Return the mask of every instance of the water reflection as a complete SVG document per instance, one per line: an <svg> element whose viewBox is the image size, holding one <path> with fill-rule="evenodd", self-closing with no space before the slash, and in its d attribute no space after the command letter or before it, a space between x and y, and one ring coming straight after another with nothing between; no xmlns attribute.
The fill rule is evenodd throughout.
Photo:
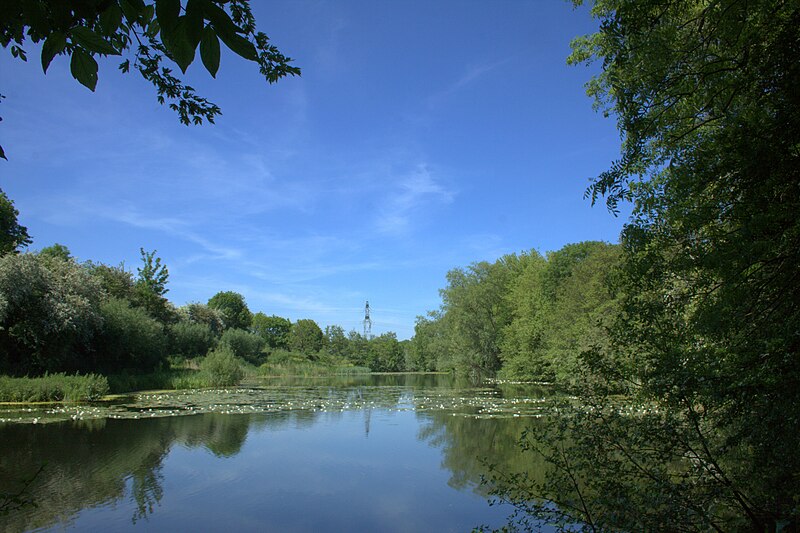
<svg viewBox="0 0 800 533"><path fill-rule="evenodd" d="M44 468L27 490L34 505L0 518L0 531L18 531L74 525L82 509L118 507L127 513L127 523L133 525L159 513L166 493L181 491L198 473L176 472L176 450L204 451L215 460L237 460L250 438L254 439L251 454L257 458L282 433L291 445L296 434L319 435L320 443L311 449L318 469L325 470L325 459L348 471L358 471L366 456L374 454L373 471L380 462L399 461L389 476L404 476L424 460L425 448L438 450L439 466L447 470L447 485L457 490L484 493L479 483L484 459L516 471L532 467L519 453L515 445L523 428L542 422L533 417L547 391L499 386L475 387L468 383L456 383L447 375L396 375L388 376L357 376L327 380L271 380L212 404L201 394L196 398L184 398L182 405L223 405L227 410L256 408L249 414L224 414L211 410L192 416L134 416L120 419L100 417L46 424L0 423L0 492L13 493L44 464ZM369 479L371 469L363 470L365 485L352 491L380 492L369 483L410 483L409 487L432 482L427 479ZM293 487L294 470L278 477L275 464L262 474L265 479L281 484L288 491L309 489ZM396 435L411 434L424 446L397 448L397 438L387 439L387 426L395 425ZM140 415L154 406L141 399L114 408ZM366 441L380 427L374 443L360 445L338 433L360 431ZM443 508L442 527L448 525L447 502L414 502L419 509L426 504ZM302 464L304 459L292 457L292 446L274 450L291 463ZM209 498L234 508L223 493ZM337 487L323 487L325 477L321 475L318 490L335 492ZM259 501L236 503L249 512ZM150 398L151 403L170 402L173 410L179 402ZM267 467L251 462L254 472ZM230 475L248 477L247 471ZM337 476L331 476L330 484L336 484ZM330 513L349 511L333 508ZM357 528L366 523L352 523Z"/></svg>

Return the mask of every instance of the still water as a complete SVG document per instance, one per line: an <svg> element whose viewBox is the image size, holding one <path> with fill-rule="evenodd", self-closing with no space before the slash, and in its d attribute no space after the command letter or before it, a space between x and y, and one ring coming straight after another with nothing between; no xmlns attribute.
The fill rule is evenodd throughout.
<svg viewBox="0 0 800 533"><path fill-rule="evenodd" d="M479 483L487 461L515 471L537 469L518 453L516 442L523 429L542 423L548 390L535 386L488 384L474 386L443 375L376 375L351 377L265 380L234 389L140 394L109 405L0 409L0 493L14 493L39 470L23 494L29 504L0 518L0 531L468 531L479 525L501 527L512 509L487 504L487 488Z"/></svg>

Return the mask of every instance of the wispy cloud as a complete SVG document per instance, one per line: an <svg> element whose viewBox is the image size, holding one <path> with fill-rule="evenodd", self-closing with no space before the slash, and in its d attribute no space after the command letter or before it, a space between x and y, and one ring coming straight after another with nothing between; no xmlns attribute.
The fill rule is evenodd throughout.
<svg viewBox="0 0 800 533"><path fill-rule="evenodd" d="M428 107L432 108L436 106L458 91L482 78L489 73L507 64L512 59L506 58L492 62L486 62L468 66L460 77L444 88L430 96L427 100Z"/></svg>
<svg viewBox="0 0 800 533"><path fill-rule="evenodd" d="M376 226L379 232L387 234L403 234L409 230L413 216L419 214L422 209L427 206L448 204L452 202L456 192L447 188L434 178L427 166L421 164L412 172L399 178L398 183L378 212Z"/></svg>

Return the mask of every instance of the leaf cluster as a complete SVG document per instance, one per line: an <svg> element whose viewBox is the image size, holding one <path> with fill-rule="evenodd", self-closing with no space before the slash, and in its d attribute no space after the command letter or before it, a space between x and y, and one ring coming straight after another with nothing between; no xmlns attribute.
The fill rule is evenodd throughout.
<svg viewBox="0 0 800 533"><path fill-rule="evenodd" d="M203 65L213 78L217 76L221 58L220 41L235 54L258 65L259 71L270 84L287 75L300 75L300 68L291 65L292 59L282 54L263 32L257 32L249 1L243 0L188 0L183 4L178 0L84 0L72 2L57 0L25 0L18 2L3 2L0 8L0 45L9 50L14 58L27 62L26 42L42 43L40 62L45 74L56 56L70 57L70 73L81 84L94 92L98 82L99 58L118 56L122 58L119 69L126 73L133 69L154 86L159 103L168 103L183 124L200 124L205 120L212 123L221 112L218 106L200 96L173 73L172 63L184 74L199 50Z"/></svg>

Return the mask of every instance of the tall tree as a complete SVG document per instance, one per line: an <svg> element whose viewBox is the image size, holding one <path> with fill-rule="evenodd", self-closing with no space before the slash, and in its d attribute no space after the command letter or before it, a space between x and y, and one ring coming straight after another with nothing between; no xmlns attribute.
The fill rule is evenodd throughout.
<svg viewBox="0 0 800 533"><path fill-rule="evenodd" d="M291 330L292 322L288 319L274 315L268 316L261 312L257 312L253 317L251 326L251 330L262 337L268 346L273 349L287 349L289 346L289 337Z"/></svg>
<svg viewBox="0 0 800 533"><path fill-rule="evenodd" d="M181 0L118 0L70 3L57 0L26 0L19 2L4 2L0 11L0 43L16 58L27 62L26 41L42 42L41 65L44 72L58 55L70 57L70 73L79 83L94 91L98 81L98 57L121 56L120 70L127 72L132 68L154 86L160 103L168 102L183 124L211 122L221 113L220 108L197 94L194 89L173 74L174 65L184 72L194 60L198 49L203 64L212 77L216 76L220 61L220 40L235 54L257 64L259 71L270 84L287 75L298 75L300 70L272 44L266 34L257 30L249 0L188 0L182 5ZM0 157L6 157L0 147Z"/></svg>
<svg viewBox="0 0 800 533"><path fill-rule="evenodd" d="M800 209L800 3L777 0L735 1L596 0L592 11L600 20L600 32L575 40L571 62L602 60L603 71L587 85L598 106L617 119L623 138L621 158L595 180L587 193L594 201L603 196L612 211L624 200L632 200L635 213L623 233L624 267L620 282L624 293L621 312L611 331L610 354L592 350L585 357L602 381L626 380L632 399L645 407L636 417L620 413L602 382L584 399L593 409L575 414L568 425L574 446L551 446L550 456L561 475L542 496L586 505L574 508L570 519L587 521L593 528L620 530L738 530L767 531L795 528L800 519L796 505L800 497L800 416ZM584 470L580 485L574 481L578 464Z"/></svg>
<svg viewBox="0 0 800 533"><path fill-rule="evenodd" d="M0 188L0 255L17 252L18 248L29 245L32 241L27 231L26 227L20 225L18 222L19 211L15 208L13 203L4 192ZM2 155L2 148L0 148L0 155Z"/></svg>
<svg viewBox="0 0 800 533"><path fill-rule="evenodd" d="M176 318L174 308L164 295L168 292L167 285L169 274L167 267L162 262L161 258L156 255L157 251L147 252L140 248L142 266L137 268L137 276L134 286L135 302L138 306L143 308L153 317L165 324L173 322Z"/></svg>
<svg viewBox="0 0 800 533"><path fill-rule="evenodd" d="M232 291L220 291L210 298L208 302L208 307L219 310L224 316L226 329L231 328L248 329L252 322L253 316L246 304L244 297L240 294Z"/></svg>
<svg viewBox="0 0 800 533"><path fill-rule="evenodd" d="M306 355L314 356L323 348L325 337L319 325L313 319L298 319L292 326L289 338L289 342L291 349Z"/></svg>

